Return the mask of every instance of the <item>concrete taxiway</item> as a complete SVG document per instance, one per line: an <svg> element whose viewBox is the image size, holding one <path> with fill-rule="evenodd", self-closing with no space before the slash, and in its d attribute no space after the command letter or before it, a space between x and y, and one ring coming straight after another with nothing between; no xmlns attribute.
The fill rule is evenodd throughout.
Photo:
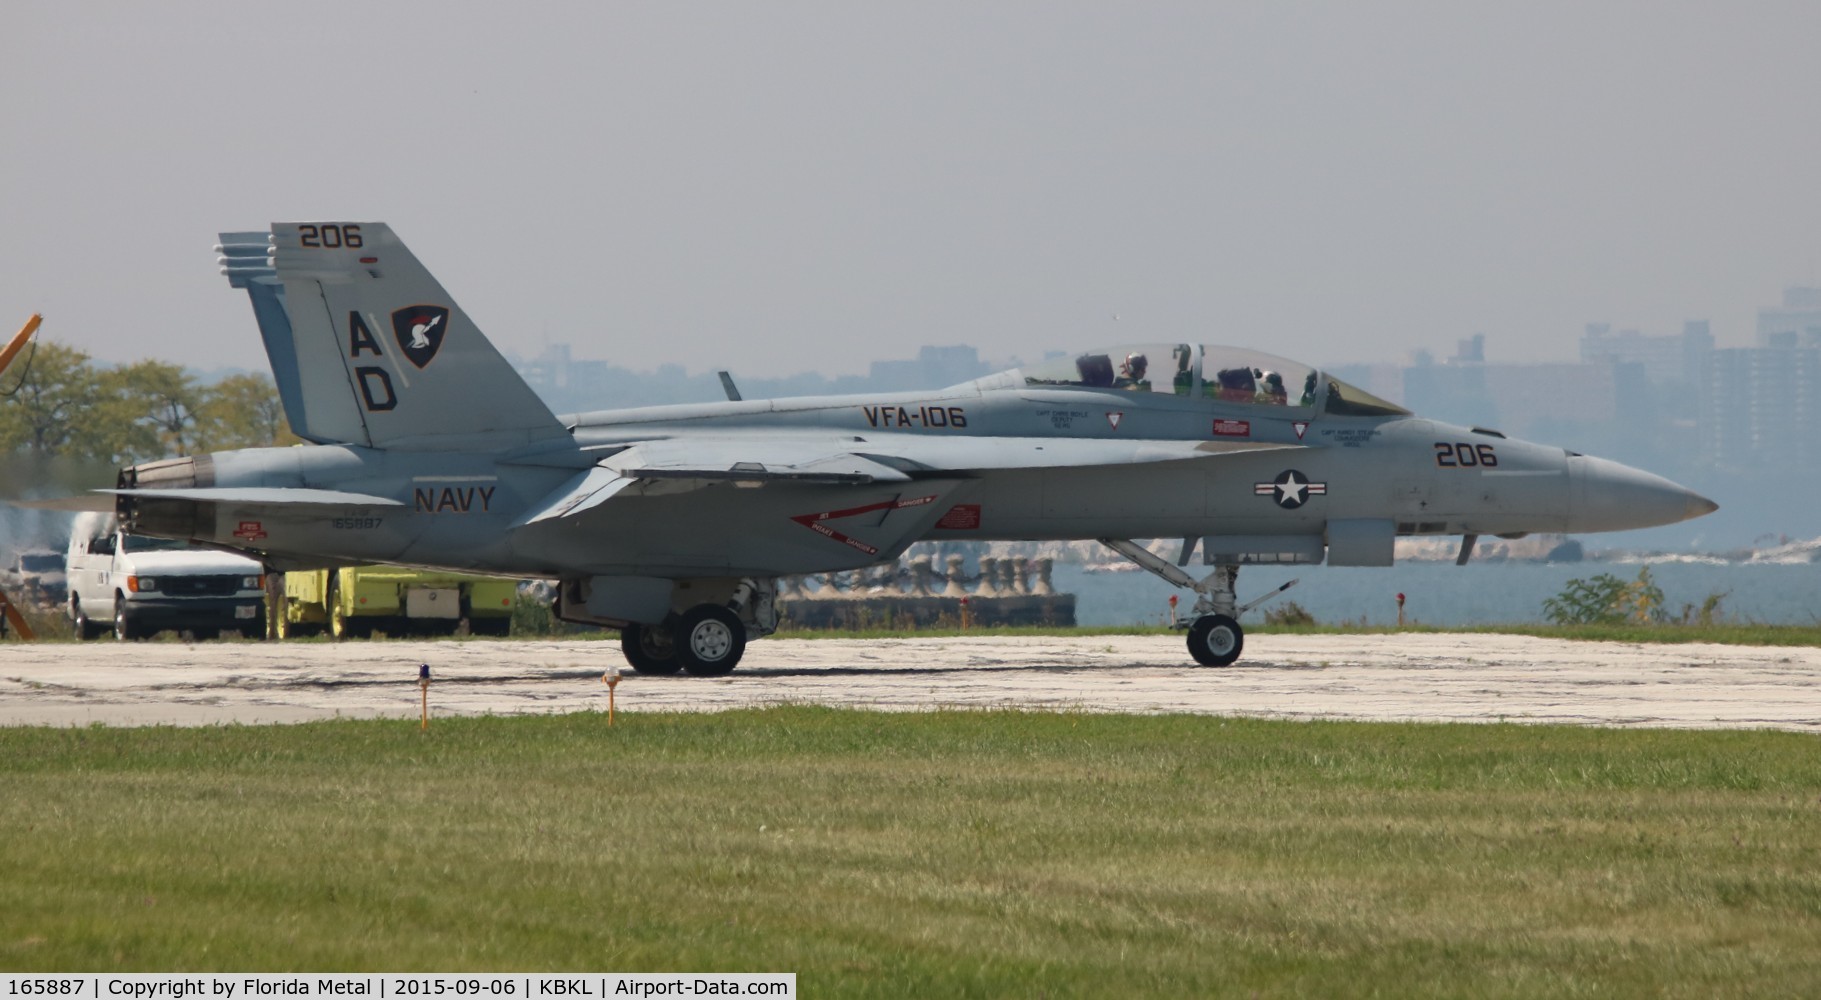
<svg viewBox="0 0 1821 1000"><path fill-rule="evenodd" d="M963 707L1241 715L1273 718L1558 723L1632 727L1763 728L1821 732L1821 648L1592 643L1493 635L1251 636L1242 663L1226 668L1195 667L1176 637L950 638L895 640L765 640L752 644L740 669L727 678L649 677L628 672L616 692L620 711L711 711L788 703L893 710ZM432 668L431 708L435 716L605 711L604 670L624 666L616 643L596 641L474 641L463 642L12 644L0 649L0 724L141 726L274 723L345 717L418 717L418 664Z"/></svg>

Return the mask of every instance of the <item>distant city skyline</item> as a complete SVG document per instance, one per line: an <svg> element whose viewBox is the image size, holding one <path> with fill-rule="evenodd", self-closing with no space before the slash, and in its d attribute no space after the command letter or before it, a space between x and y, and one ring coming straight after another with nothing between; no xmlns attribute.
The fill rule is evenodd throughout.
<svg viewBox="0 0 1821 1000"><path fill-rule="evenodd" d="M1252 5L1015 0L997 4L519 5L453 2L96 5L20 0L8 6L0 132L10 150L0 301L18 317L43 310L46 336L113 362L154 355L193 365L264 367L246 304L216 276L209 248L218 232L286 220L387 220L497 344L530 355L550 340L633 369L856 375L924 344L973 344L992 361L1127 341L1202 340L1314 360L1394 360L1483 331L1501 360L1569 358L1586 322L1665 333L1705 318L1722 345L1750 335L1753 315L1787 285L1821 285L1821 131L1810 127L1821 82L1821 4L1665 5L1655 0L1474 6L1403 0L1374 4Z"/></svg>
<svg viewBox="0 0 1821 1000"><path fill-rule="evenodd" d="M1548 364L1592 361L1599 350L1591 342L1625 345L1634 350L1654 342L1678 341L1692 335L1704 341L1707 349L1766 347L1821 347L1821 287L1787 286L1776 302L1758 306L1755 319L1730 339L1715 335L1709 318L1687 318L1671 329L1654 329L1602 320L1585 322L1559 355L1514 357L1502 352L1511 345L1477 330L1445 342L1454 345L1455 355L1443 355L1444 342L1415 345L1399 357L1345 357L1323 358L1284 356L1315 365L1416 365L1459 362ZM608 365L634 371L654 371L660 365L640 369L621 359L578 354L573 343L545 341L536 352L506 348L503 352L521 366L549 358L591 366ZM1030 358L991 358L973 344L931 342L916 344L917 353L925 361L953 350L971 352L968 363L986 364L988 373L1016 367L1069 351L1060 347ZM870 360L865 373L836 372L807 368L779 373L771 378L805 375L876 378L882 370L897 370L912 360L896 354ZM693 367L664 362L693 376L711 375L727 366ZM1135 337L1127 340L1070 345L1077 350L1117 343L1144 342L1147 338ZM1658 358L1649 362L1654 378L1670 377L1659 365L1672 363ZM1690 362L1681 348L1675 348L1673 363L1684 366ZM1203 338L1199 342L1254 346ZM1476 353L1471 359L1459 356L1468 349ZM1683 370L1678 377L1691 378L1692 372Z"/></svg>

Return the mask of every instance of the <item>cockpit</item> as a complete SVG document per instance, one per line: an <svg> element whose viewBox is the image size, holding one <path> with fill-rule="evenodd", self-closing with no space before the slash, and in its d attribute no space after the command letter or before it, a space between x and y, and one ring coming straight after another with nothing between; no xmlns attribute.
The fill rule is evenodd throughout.
<svg viewBox="0 0 1821 1000"><path fill-rule="evenodd" d="M1235 404L1282 407L1312 411L1319 406L1324 412L1350 416L1409 416L1407 410L1300 363L1244 348L1182 344L1131 345L1051 359L1020 371L1026 387L1054 386L1158 393Z"/></svg>

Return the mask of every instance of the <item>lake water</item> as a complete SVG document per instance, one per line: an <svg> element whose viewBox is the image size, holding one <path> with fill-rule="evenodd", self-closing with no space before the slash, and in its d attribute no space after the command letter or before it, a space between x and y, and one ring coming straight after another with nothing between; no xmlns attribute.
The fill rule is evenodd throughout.
<svg viewBox="0 0 1821 1000"><path fill-rule="evenodd" d="M1246 616L1245 622L1261 621L1264 611L1294 600L1323 623L1364 620L1367 624L1396 624L1396 593L1406 593L1408 619L1436 626L1544 622L1543 601L1561 592L1570 579L1609 573L1627 581L1635 578L1643 564L1587 562L1569 564L1473 563L1460 568L1449 563L1405 562L1389 568L1245 567L1237 585L1241 605L1292 578L1301 578L1298 585ZM1821 624L1821 565L1665 563L1648 564L1672 616L1686 604L1700 605L1711 593L1723 593L1722 613L1728 620L1774 624ZM1119 625L1161 621L1168 615L1168 596L1179 593L1185 615L1194 598L1145 572L1091 573L1076 565L1058 564L1052 577L1057 590L1078 594L1077 623L1084 625ZM1198 564L1186 568L1199 577L1209 571Z"/></svg>

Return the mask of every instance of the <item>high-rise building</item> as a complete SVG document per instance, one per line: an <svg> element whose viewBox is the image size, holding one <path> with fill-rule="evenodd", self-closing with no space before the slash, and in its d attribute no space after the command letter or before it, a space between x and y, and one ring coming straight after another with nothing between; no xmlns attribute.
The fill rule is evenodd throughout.
<svg viewBox="0 0 1821 1000"><path fill-rule="evenodd" d="M1703 365L1715 346L1708 322L1704 320L1687 321L1679 335L1645 335L1636 330L1613 331L1608 323L1588 324L1581 340L1580 351L1582 363L1633 363L1642 365L1646 379L1656 386L1691 389L1700 382Z"/></svg>
<svg viewBox="0 0 1821 1000"><path fill-rule="evenodd" d="M1821 348L1821 288L1803 287L1785 288L1781 307L1769 307L1759 310L1756 346L1762 348L1791 349Z"/></svg>
<svg viewBox="0 0 1821 1000"><path fill-rule="evenodd" d="M1761 347L1717 350L1712 354L1699 400L1699 425L1704 455L1727 468L1762 468L1780 472L1815 464L1821 457L1821 346L1788 348Z"/></svg>
<svg viewBox="0 0 1821 1000"><path fill-rule="evenodd" d="M1814 465L1821 456L1821 288L1786 288L1780 305L1759 310L1756 347L1713 350L1698 391L1698 428L1703 459L1724 468L1783 473Z"/></svg>

